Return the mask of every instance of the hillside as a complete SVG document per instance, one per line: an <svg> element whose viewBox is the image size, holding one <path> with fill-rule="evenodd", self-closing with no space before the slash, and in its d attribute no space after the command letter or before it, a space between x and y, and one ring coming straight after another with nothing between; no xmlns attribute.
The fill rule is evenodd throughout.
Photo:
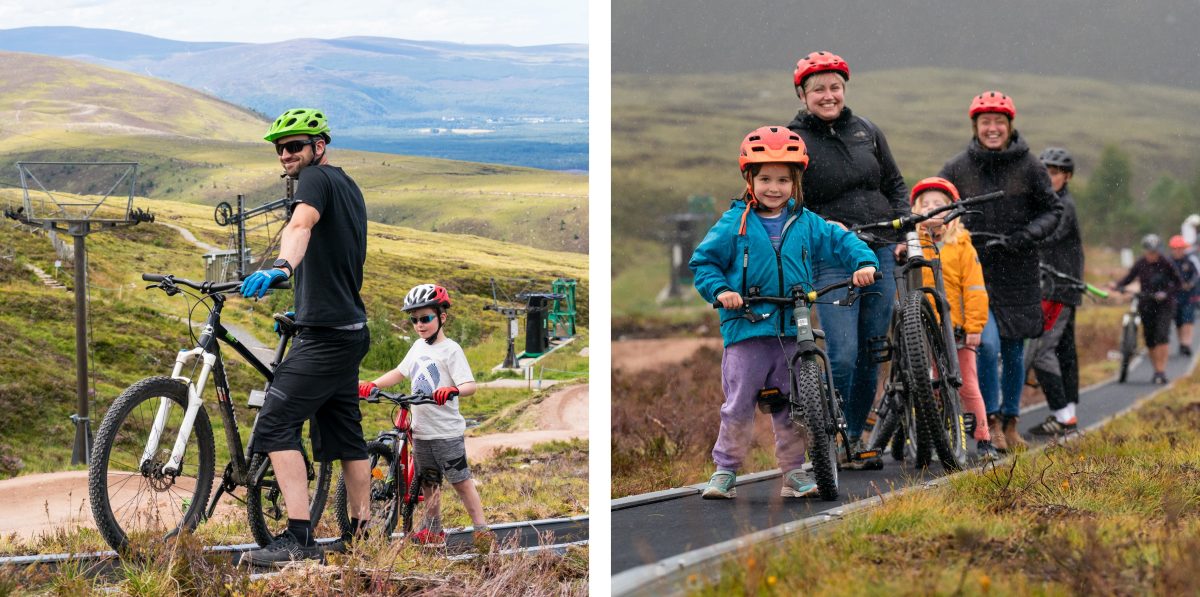
<svg viewBox="0 0 1200 597"><path fill-rule="evenodd" d="M292 107L298 96L305 104L319 106L333 118L335 135L348 148L564 170L587 170L588 70L586 45L568 44L524 47L407 40L377 37L353 37L329 40L306 38L273 43L188 43L111 30L70 27L41 27L0 30L0 50L31 52L75 59L174 81L270 116ZM288 90L299 83L304 87L298 95Z"/></svg>
<svg viewBox="0 0 1200 597"><path fill-rule="evenodd" d="M28 161L140 161L138 194L149 198L193 202L209 206L244 194L251 206L280 196L279 165L269 145L260 139L268 124L251 112L205 94L160 80L70 60L0 51L0 71L5 73L7 86L0 90L0 130L7 141L0 149L0 164ZM579 174L347 150L339 142L336 120L330 159L347 170L364 190L372 220L426 230L462 232L552 250L587 251L587 177ZM0 184L16 185L15 172L6 165L0 169Z"/></svg>
<svg viewBox="0 0 1200 597"><path fill-rule="evenodd" d="M377 373L395 366L410 345L412 333L400 308L403 294L416 283L435 281L449 287L456 302L448 333L462 343L478 379L488 379L504 354L504 319L481 308L491 302L489 278L534 278L548 289L550 279L561 276L577 278L581 333L586 335L588 283L586 255L538 250L476 237L431 233L371 223L363 293L372 332L372 347L362 367ZM202 253L166 223L184 227L211 244L223 244L227 233L213 223L209 208L170 201L151 202L139 199L134 204L154 209L157 222L89 236L90 316L96 396L93 411L100 414L124 387L144 376L169 373L175 351L189 344L187 324L189 302L144 289L141 272L171 273L194 280L204 279ZM0 221L0 333L6 340L0 344L0 479L21 471L60 470L69 461L71 426L68 416L74 409L74 295L45 287L23 267L26 263L54 273L55 252L44 234L31 232L9 220ZM265 343L271 343L270 313L290 306L291 292L280 292L257 304L231 297L223 319L256 336ZM226 359L238 403L253 384L249 368L234 355ZM507 390L481 392L476 408L505 403ZM73 272L69 260L58 277L69 284ZM202 306L189 315L200 322L207 312ZM22 450L21 446L47 446L36 451ZM252 416L242 409L238 415L245 421ZM557 366L577 370L577 362ZM0 197L15 193L0 190Z"/></svg>
<svg viewBox="0 0 1200 597"><path fill-rule="evenodd" d="M1078 165L1075 186L1087 184L1105 144L1116 144L1133 158L1133 196L1140 201L1163 174L1190 181L1200 163L1200 131L1184 126L1200 108L1200 92L1148 85L1138 86L1137 101L1131 103L1128 86L1086 79L992 72L924 68L855 74L847 90L846 104L882 128L905 177L911 181L935 174L945 161L965 148L971 134L966 111L971 97L983 89L998 88L1015 97L1018 113L1015 125L1036 152L1049 145L1064 145L1074 152ZM800 107L786 72L737 74L671 75L614 74L613 107L613 238L659 239L664 214L684 209L689 194L714 195L720 208L744 186L737 173L736 151L743 134L762 124L787 124ZM633 260L614 260L614 273ZM1080 218L1089 218L1086 206L1080 206Z"/></svg>
<svg viewBox="0 0 1200 597"><path fill-rule="evenodd" d="M846 57L855 73L925 66L1094 78L1112 82L1153 84L1200 88L1195 62L1195 32L1200 23L1200 5L1192 0L1159 0L1151 3L1137 0L1011 0L1004 2L945 0L845 0L833 3L808 0L762 0L749 7L721 0L619 0L612 3L613 72L670 74L674 73L743 72L759 67L789 73L799 57L825 48Z"/></svg>

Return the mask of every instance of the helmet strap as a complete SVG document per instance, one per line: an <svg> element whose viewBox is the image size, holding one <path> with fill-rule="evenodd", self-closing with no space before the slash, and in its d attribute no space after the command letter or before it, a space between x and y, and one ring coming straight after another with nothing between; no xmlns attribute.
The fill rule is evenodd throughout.
<svg viewBox="0 0 1200 597"><path fill-rule="evenodd" d="M424 339L427 344L432 345L437 341L437 339L441 332L443 326L442 319L442 315L445 313L440 308L436 310L437 316L438 326L434 334L429 337Z"/></svg>
<svg viewBox="0 0 1200 597"><path fill-rule="evenodd" d="M749 168L744 174L747 183L746 198L746 207L742 215L739 230L739 235L743 237L746 233L747 217L752 209L760 209L760 204L753 192L752 179Z"/></svg>
<svg viewBox="0 0 1200 597"><path fill-rule="evenodd" d="M313 157L309 162L308 166L313 166L318 165L323 158L325 154L325 150L323 149L320 154L317 153L316 148L316 139L324 140L324 138L319 135L311 135L309 140L313 140L312 146L313 148Z"/></svg>

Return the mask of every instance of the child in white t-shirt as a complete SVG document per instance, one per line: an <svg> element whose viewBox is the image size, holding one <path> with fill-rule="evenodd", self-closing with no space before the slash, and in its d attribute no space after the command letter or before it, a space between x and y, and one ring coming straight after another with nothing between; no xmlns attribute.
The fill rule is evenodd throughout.
<svg viewBox="0 0 1200 597"><path fill-rule="evenodd" d="M367 397L377 387L391 386L407 378L412 380L412 393L434 397L437 405L413 405L413 448L416 474L421 475L426 514L411 538L420 544L442 544L445 540L440 513L440 481L444 476L455 489L472 520L477 546L485 542L489 548L494 538L483 515L483 508L466 460L464 434L466 426L455 398L473 395L477 388L472 372L461 346L445 336L443 328L451 302L446 288L431 284L422 284L413 288L405 298L403 307L423 341L415 343L398 366L373 381L360 383L359 394Z"/></svg>

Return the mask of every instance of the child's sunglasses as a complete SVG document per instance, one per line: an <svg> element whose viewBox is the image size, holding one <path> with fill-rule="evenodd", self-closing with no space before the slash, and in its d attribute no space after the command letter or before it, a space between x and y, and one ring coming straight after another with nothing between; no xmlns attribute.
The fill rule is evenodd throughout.
<svg viewBox="0 0 1200 597"><path fill-rule="evenodd" d="M419 323L426 324L430 323L437 319L437 315L432 314L428 314L422 316L409 318L411 323L415 324Z"/></svg>
<svg viewBox="0 0 1200 597"><path fill-rule="evenodd" d="M315 143L316 139L310 139L306 140L293 140L282 144L278 143L274 144L278 155L281 155L285 149L291 154L297 154L303 150L305 146Z"/></svg>

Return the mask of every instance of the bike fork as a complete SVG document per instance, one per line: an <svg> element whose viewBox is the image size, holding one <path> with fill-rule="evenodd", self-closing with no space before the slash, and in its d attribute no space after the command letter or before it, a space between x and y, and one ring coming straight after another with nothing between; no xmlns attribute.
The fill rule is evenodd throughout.
<svg viewBox="0 0 1200 597"><path fill-rule="evenodd" d="M171 377L188 385L188 403L169 459L162 469L163 473L178 473L187 441L199 410L202 406L201 393L207 382L208 377L216 360L216 354L207 352L201 346L191 350L179 351ZM172 401L168 398L160 397L160 404L143 453L141 462L145 463L152 459L158 448L167 420ZM181 375L182 369L193 357L201 357L203 364L197 382L193 383L191 379Z"/></svg>

